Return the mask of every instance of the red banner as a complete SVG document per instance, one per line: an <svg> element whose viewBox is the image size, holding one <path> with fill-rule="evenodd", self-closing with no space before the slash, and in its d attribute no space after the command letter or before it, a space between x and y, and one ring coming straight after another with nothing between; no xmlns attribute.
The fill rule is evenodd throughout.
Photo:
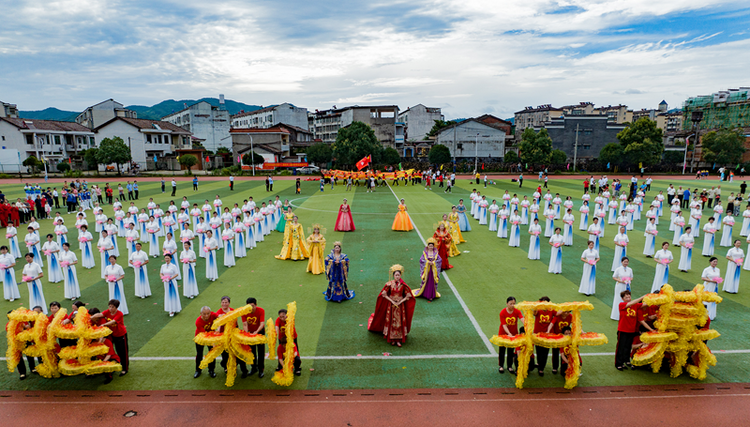
<svg viewBox="0 0 750 427"><path fill-rule="evenodd" d="M363 169L369 165L371 161L371 157L372 156L368 155L356 163L356 166L358 170L362 170Z"/></svg>
<svg viewBox="0 0 750 427"><path fill-rule="evenodd" d="M282 162L276 163L270 162L266 162L262 164L264 169L270 168L281 167L305 167L309 165L307 162Z"/></svg>

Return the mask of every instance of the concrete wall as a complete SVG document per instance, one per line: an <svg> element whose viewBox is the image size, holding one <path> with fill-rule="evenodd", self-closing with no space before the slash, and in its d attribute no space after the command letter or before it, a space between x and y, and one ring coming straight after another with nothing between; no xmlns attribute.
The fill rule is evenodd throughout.
<svg viewBox="0 0 750 427"><path fill-rule="evenodd" d="M96 134L97 147L104 138L112 138L118 135L131 149L131 154L133 161L145 167L147 159L153 160L154 153L159 158L172 153L172 144L179 143L175 140L178 136L165 133L163 134L152 134L152 142L147 144L147 135L141 132L138 128L127 123L121 120L117 120L101 128ZM167 143L164 143L164 136L167 135ZM157 135L159 136L158 143L155 141Z"/></svg>
<svg viewBox="0 0 750 427"><path fill-rule="evenodd" d="M504 157L505 149L505 132L477 122L465 122L453 128L448 129L438 134L436 144L441 144L446 146L451 150L451 155L459 159L463 158L472 159L477 156L481 159L499 159ZM455 134L455 145L454 142L454 132Z"/></svg>
<svg viewBox="0 0 750 427"><path fill-rule="evenodd" d="M399 115L399 121L405 123L406 129L406 140L420 141L426 139L427 134L435 124L435 120L442 120L443 116L439 109L433 108L429 109L438 111L429 113L424 105L420 104L409 108L409 110Z"/></svg>
<svg viewBox="0 0 750 427"><path fill-rule="evenodd" d="M554 121L544 126L553 142L553 149L563 150L571 160L574 156L574 149L576 138L576 129L578 125L578 142L577 159L598 157L601 150L606 144L619 142L616 135L626 126L617 124L608 124L607 116L587 117L578 117L572 116Z"/></svg>

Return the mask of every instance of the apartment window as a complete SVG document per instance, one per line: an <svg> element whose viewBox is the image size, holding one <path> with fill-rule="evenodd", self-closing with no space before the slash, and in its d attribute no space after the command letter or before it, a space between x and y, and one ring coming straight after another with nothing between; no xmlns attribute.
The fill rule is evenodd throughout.
<svg viewBox="0 0 750 427"><path fill-rule="evenodd" d="M95 138L93 137L89 137L89 143L91 147L95 146Z"/></svg>
<svg viewBox="0 0 750 427"><path fill-rule="evenodd" d="M589 144L584 144L582 147L582 149L589 150L587 149L591 149L591 145Z"/></svg>
<svg viewBox="0 0 750 427"><path fill-rule="evenodd" d="M370 118L377 118L377 111L375 110L370 110Z"/></svg>
<svg viewBox="0 0 750 427"><path fill-rule="evenodd" d="M152 141L151 136L152 135L148 134L146 136L146 143L151 143Z"/></svg>
<svg viewBox="0 0 750 427"><path fill-rule="evenodd" d="M163 135L163 142L164 144L168 144L169 142L168 135Z"/></svg>
<svg viewBox="0 0 750 427"><path fill-rule="evenodd" d="M1 137L3 142L4 140L5 142L5 136L4 135Z"/></svg>
<svg viewBox="0 0 750 427"><path fill-rule="evenodd" d="M61 145L60 135L59 137L59 135L55 135L54 138L55 145Z"/></svg>

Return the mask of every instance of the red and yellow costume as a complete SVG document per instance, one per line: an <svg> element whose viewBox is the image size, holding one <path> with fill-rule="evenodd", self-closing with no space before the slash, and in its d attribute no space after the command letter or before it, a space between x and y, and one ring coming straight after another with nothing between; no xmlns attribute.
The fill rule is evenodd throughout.
<svg viewBox="0 0 750 427"><path fill-rule="evenodd" d="M404 343L411 328L413 314L415 306L415 301L412 295L412 291L404 281L393 279L386 283L380 294L378 295L375 312L370 318L368 326L369 331L383 334L386 340L390 343ZM394 265L391 269L391 278L395 271L403 272L403 267L399 265ZM400 304L396 305L384 297L387 297Z"/></svg>
<svg viewBox="0 0 750 427"><path fill-rule="evenodd" d="M341 204L335 226L335 231L347 232L351 231L355 231L355 226L353 220L350 207L348 204Z"/></svg>
<svg viewBox="0 0 750 427"><path fill-rule="evenodd" d="M442 262L441 270L446 270L454 267L449 264L448 258L452 240L451 234L444 228L438 228L435 232L433 236L437 243L438 252L441 258Z"/></svg>
<svg viewBox="0 0 750 427"><path fill-rule="evenodd" d="M312 233L307 239L309 254L309 260L306 271L316 275L321 274L325 272L324 258L324 253L326 242L326 240L322 234L318 233ZM314 229L318 227L314 225Z"/></svg>
<svg viewBox="0 0 750 427"><path fill-rule="evenodd" d="M398 212L396 216L392 226L392 230L397 231L409 231L414 228L410 218L407 212L407 207L403 204L399 204L398 208Z"/></svg>

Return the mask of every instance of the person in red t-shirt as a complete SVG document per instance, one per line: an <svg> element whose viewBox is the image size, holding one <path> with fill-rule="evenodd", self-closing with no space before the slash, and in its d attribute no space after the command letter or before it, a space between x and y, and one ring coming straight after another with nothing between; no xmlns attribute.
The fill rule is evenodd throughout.
<svg viewBox="0 0 750 427"><path fill-rule="evenodd" d="M506 335L512 337L518 334L518 329L519 323L523 326L523 317L520 310L515 309L516 298L509 296L506 300L506 307L499 313L500 323L500 327L498 335ZM499 373L504 373L504 358L507 363L507 368L510 373L515 373L513 366L517 364L514 349L503 347L499 347ZM506 349L507 351L507 360L506 357Z"/></svg>
<svg viewBox="0 0 750 427"><path fill-rule="evenodd" d="M252 297L246 299L246 303L252 306L253 310L242 318L244 330L251 334L256 334L265 335L265 312L263 308L257 307L257 300ZM250 346L254 356L254 360L249 375L253 375L257 371L259 378L264 378L265 360L265 344L259 344Z"/></svg>
<svg viewBox="0 0 750 427"><path fill-rule="evenodd" d="M564 378L566 375L566 373L570 364L570 346L565 346L567 347L562 348L561 359L561 374ZM571 335L572 331L570 326L565 326L562 330L563 335ZM579 366L582 366L582 359L580 353L578 354L579 362Z"/></svg>
<svg viewBox="0 0 750 427"><path fill-rule="evenodd" d="M534 333L545 333L547 332L555 317L556 312L552 310L539 310L534 312L535 316ZM536 346L536 366L540 376L544 376L544 370L546 366L550 348L540 346ZM557 373L559 354L559 349L555 348L553 351L553 373ZM550 297L544 296L539 299L540 302L550 302Z"/></svg>
<svg viewBox="0 0 750 427"><path fill-rule="evenodd" d="M638 312L642 304L643 296L632 301L631 292L626 290L620 293L623 300L619 305L620 318L618 322L618 337L615 362L616 369L622 371L625 366L634 369L630 362L630 355L633 341L638 332Z"/></svg>
<svg viewBox="0 0 750 427"><path fill-rule="evenodd" d="M281 309L278 313L278 317L276 320L275 325L277 337L285 336L286 332L286 325L287 309ZM296 326L293 331L293 339L294 343L298 351L298 346L297 337Z"/></svg>
<svg viewBox="0 0 750 427"><path fill-rule="evenodd" d="M116 353L111 339L111 335L100 338L97 342L105 344L108 350L106 354L95 356L99 359L106 362L109 361L113 361L118 363L122 362L120 358ZM91 316L90 321L93 326L99 326L101 317L101 313L98 308L93 308L88 312ZM108 384L112 382L113 378L113 373L109 372L104 372L105 379L104 384Z"/></svg>
<svg viewBox="0 0 750 427"><path fill-rule="evenodd" d="M656 314L659 308L658 306L650 306L642 305L639 309L637 314L638 324L638 334L634 337L631 349L631 358L639 348L644 345L640 338L640 334L649 331L653 331L653 324L656 319Z"/></svg>
<svg viewBox="0 0 750 427"><path fill-rule="evenodd" d="M285 335L279 335L279 345L277 349L278 364L276 371L280 371L283 369L283 365L282 365L286 349L287 339ZM296 344L292 344L294 347L294 359L293 363L294 371L294 375L301 376L301 361L298 350Z"/></svg>
<svg viewBox="0 0 750 427"><path fill-rule="evenodd" d="M195 323L196 328L194 337L203 332L210 332L213 322L217 319L217 315L211 311L210 306L203 306L201 309L200 314ZM196 350L195 369L194 378L198 378L201 374L202 370L199 368L203 357L204 346L196 343L195 342ZM215 369L216 363L215 359L208 364L209 375L212 379L216 377Z"/></svg>
<svg viewBox="0 0 750 427"><path fill-rule="evenodd" d="M562 330L566 327L570 327L572 320L572 313L565 311L558 311L555 316L552 322L548 326L547 331L548 333L563 334ZM557 374L560 361L560 349L556 347L553 351L553 368L552 373Z"/></svg>
<svg viewBox="0 0 750 427"><path fill-rule="evenodd" d="M119 376L123 376L128 373L129 363L129 352L127 336L127 330L124 324L124 316L122 312L118 310L120 303L118 299L111 299L108 303L108 309L101 313L97 313L91 316L92 321L99 321L100 317L106 320L101 326L106 326L112 330L112 334L109 336L114 346L123 369Z"/></svg>
<svg viewBox="0 0 750 427"><path fill-rule="evenodd" d="M220 317L234 310L230 306L231 300L229 296L222 296L221 301L221 307L215 314ZM247 366L245 362L238 358L237 359L237 364L240 368L241 372L241 378L245 379L248 375L248 371ZM227 365L229 357L228 353L226 351L222 353L222 359L220 365L224 370L226 375L227 371ZM223 331L223 326L218 329L219 332Z"/></svg>

